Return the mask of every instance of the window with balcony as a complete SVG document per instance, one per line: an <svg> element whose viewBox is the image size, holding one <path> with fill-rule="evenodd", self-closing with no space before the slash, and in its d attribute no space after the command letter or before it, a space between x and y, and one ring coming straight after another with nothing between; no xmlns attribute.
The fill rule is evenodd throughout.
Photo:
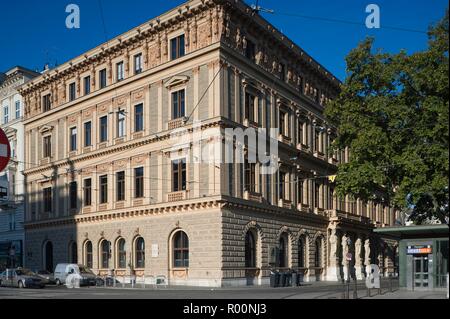
<svg viewBox="0 0 450 319"><path fill-rule="evenodd" d="M174 192L185 191L186 189L187 184L186 175L186 161L187 160L184 159L180 160L176 160L172 162L172 191Z"/></svg>
<svg viewBox="0 0 450 319"><path fill-rule="evenodd" d="M43 97L43 112L47 112L51 110L51 96L52 95L48 94L44 96Z"/></svg>
<svg viewBox="0 0 450 319"><path fill-rule="evenodd" d="M108 139L108 117L106 116L104 116L99 119L100 124L100 143L106 142Z"/></svg>
<svg viewBox="0 0 450 319"><path fill-rule="evenodd" d="M116 175L116 200L119 201L124 201L125 199L125 172L117 172Z"/></svg>
<svg viewBox="0 0 450 319"><path fill-rule="evenodd" d="M136 75L142 73L143 69L142 62L142 54L138 54L134 56L134 74Z"/></svg>
<svg viewBox="0 0 450 319"><path fill-rule="evenodd" d="M99 84L101 90L107 86L107 70L105 69L103 69L99 71Z"/></svg>
<svg viewBox="0 0 450 319"><path fill-rule="evenodd" d="M122 62L120 62L116 64L116 78L118 82L124 80L124 63Z"/></svg>
<svg viewBox="0 0 450 319"><path fill-rule="evenodd" d="M69 101L74 101L76 98L76 85L75 83L71 83L70 85L69 83Z"/></svg>
<svg viewBox="0 0 450 319"><path fill-rule="evenodd" d="M176 59L184 56L185 54L185 35L181 35L177 37L170 40L171 60L175 60Z"/></svg>
<svg viewBox="0 0 450 319"><path fill-rule="evenodd" d="M51 136L46 136L44 137L43 138L43 158L50 158L52 154L52 149Z"/></svg>
<svg viewBox="0 0 450 319"><path fill-rule="evenodd" d="M86 95L90 94L91 90L91 78L90 76L86 76L83 80L84 86L84 95Z"/></svg>
<svg viewBox="0 0 450 319"><path fill-rule="evenodd" d="M92 146L92 126L91 122L87 122L85 123L84 124L84 146L87 147Z"/></svg>
<svg viewBox="0 0 450 319"><path fill-rule="evenodd" d="M84 197L84 206L91 206L92 204L92 179L89 178L84 180L84 191L83 189Z"/></svg>
<svg viewBox="0 0 450 319"><path fill-rule="evenodd" d="M172 118L173 120L185 117L185 91L184 89L179 91L172 93Z"/></svg>
<svg viewBox="0 0 450 319"><path fill-rule="evenodd" d="M280 109L279 116L279 126L280 134L284 137L290 138L290 127L289 114L287 111L281 110Z"/></svg>
<svg viewBox="0 0 450 319"><path fill-rule="evenodd" d="M135 189L135 198L143 198L144 196L144 168L140 167L141 168L136 168L134 169Z"/></svg>
<svg viewBox="0 0 450 319"><path fill-rule="evenodd" d="M100 196L99 200L100 204L106 204L108 201L108 176L106 175L104 175L99 177L100 191Z"/></svg>
<svg viewBox="0 0 450 319"><path fill-rule="evenodd" d="M136 132L140 132L144 130L144 115L143 104L139 104L135 106L134 114L135 116L135 126L134 131Z"/></svg>
<svg viewBox="0 0 450 319"><path fill-rule="evenodd" d="M77 150L77 128L71 128L70 131L70 151L73 152Z"/></svg>

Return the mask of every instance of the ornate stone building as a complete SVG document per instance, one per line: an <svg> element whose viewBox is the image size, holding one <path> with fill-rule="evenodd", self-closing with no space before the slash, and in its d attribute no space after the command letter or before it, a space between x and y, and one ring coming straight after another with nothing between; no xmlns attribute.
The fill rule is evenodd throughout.
<svg viewBox="0 0 450 319"><path fill-rule="evenodd" d="M23 226L24 216L24 178L23 173L25 156L23 114L23 101L21 95L18 93L17 88L40 74L22 67L15 67L2 74L0 72L0 128L4 131L10 142L11 152L11 159L6 169L0 173L0 265L0 269L7 267L23 266L24 236L24 230Z"/></svg>
<svg viewBox="0 0 450 319"><path fill-rule="evenodd" d="M328 149L336 133L323 116L324 106L339 93L339 81L315 60L242 2L231 0L192 0L48 72L22 88L26 106L26 173L28 195L26 210L26 263L29 268L53 268L57 262L76 262L85 264L101 275L114 271L117 276L165 276L171 284L214 286L256 284L266 283L271 269L295 269L305 273L306 280L339 280L347 267L343 252L356 252L357 275L361 276L364 263L379 263L387 272L392 266L391 244L372 234L372 228L393 224L395 212L385 203L369 203L335 198L332 183L328 176L333 175L339 163L348 157L348 151L332 153ZM217 129L223 135L224 129L254 127L279 128L279 170L274 175L263 175L261 164L198 163L184 158L181 145L179 158L173 158L173 132L183 127L192 137L194 121L201 121L201 130ZM350 246L342 238L352 238Z"/></svg>

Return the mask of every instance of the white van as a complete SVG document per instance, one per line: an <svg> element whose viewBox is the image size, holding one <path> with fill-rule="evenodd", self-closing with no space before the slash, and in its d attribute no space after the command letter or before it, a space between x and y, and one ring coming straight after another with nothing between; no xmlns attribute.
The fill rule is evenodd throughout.
<svg viewBox="0 0 450 319"><path fill-rule="evenodd" d="M81 280L79 281L81 286L96 286L96 275L88 268L82 265L72 264L58 264L55 269L54 275L54 279L57 285L65 284L67 276L71 274L75 274L80 276Z"/></svg>

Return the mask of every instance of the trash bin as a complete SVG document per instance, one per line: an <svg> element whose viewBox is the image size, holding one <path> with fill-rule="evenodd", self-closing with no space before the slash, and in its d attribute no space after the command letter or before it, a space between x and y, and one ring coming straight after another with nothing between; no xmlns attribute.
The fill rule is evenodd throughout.
<svg viewBox="0 0 450 319"><path fill-rule="evenodd" d="M275 272L271 271L270 276L270 286L271 288L275 288L279 287L280 278L280 274L277 272Z"/></svg>

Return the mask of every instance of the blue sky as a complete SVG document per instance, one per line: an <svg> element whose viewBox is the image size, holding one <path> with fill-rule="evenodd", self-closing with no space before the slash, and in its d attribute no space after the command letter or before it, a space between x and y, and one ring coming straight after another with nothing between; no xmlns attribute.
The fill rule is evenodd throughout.
<svg viewBox="0 0 450 319"><path fill-rule="evenodd" d="M275 10L275 14L262 15L340 79L345 79L345 55L368 35L376 37L376 46L387 52L397 52L403 48L410 53L427 48L427 35L422 33L397 31L389 29L370 30L361 25L356 25L310 19L289 17L281 14L286 13L364 23L367 15L365 11L366 6L375 2L381 9L381 26L392 26L426 31L429 25L441 19L448 5L447 0L316 0L312 1L300 0L260 0L261 6ZM0 12L0 39L2 39L0 54L0 71L4 71L16 65L22 65L29 68L41 70L46 62L61 64L104 42L106 38L101 18L98 0L19 0L15 1L2 1ZM184 2L180 0L102 0L108 39L118 35ZM71 3L79 4L81 12L81 28L69 30L65 26L66 13L64 8ZM251 4L257 0L245 0Z"/></svg>

